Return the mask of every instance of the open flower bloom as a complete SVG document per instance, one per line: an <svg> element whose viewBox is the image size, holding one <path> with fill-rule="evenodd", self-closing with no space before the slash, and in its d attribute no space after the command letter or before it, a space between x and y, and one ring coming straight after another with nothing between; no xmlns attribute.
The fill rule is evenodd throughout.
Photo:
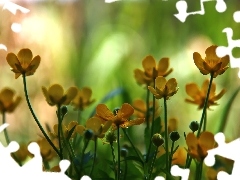
<svg viewBox="0 0 240 180"><path fill-rule="evenodd" d="M65 94L62 86L58 84L54 84L47 89L47 88L43 86L42 89L44 95L48 104L51 106L57 105L58 106L71 104L69 103L74 99L77 94L78 90L76 87L70 87Z"/></svg>
<svg viewBox="0 0 240 180"><path fill-rule="evenodd" d="M78 122L76 121L72 121L67 125L69 126L62 125L62 127L63 135L65 139L68 138L70 139L75 137L76 135L76 128L78 124ZM53 128L54 132L50 132L51 139L52 138L58 138L58 124L55 124ZM71 134L70 133L70 132L75 126L75 128Z"/></svg>
<svg viewBox="0 0 240 180"><path fill-rule="evenodd" d="M186 90L187 94L193 99L186 99L186 102L192 103L198 105L198 109L202 109L203 108L205 99L206 99L208 87L209 85L209 80L205 80L203 84L202 83L202 88L200 89L197 84L193 83L187 84L186 86ZM216 89L216 84L214 83L213 82L211 87L208 101L207 105L208 109L209 107L215 105L219 105L215 102L218 100L224 95L226 91L224 89L220 91L221 92L217 94L215 93Z"/></svg>
<svg viewBox="0 0 240 180"><path fill-rule="evenodd" d="M194 52L193 55L194 62L195 64L203 75L212 74L214 78L222 74L228 69L229 57L228 55L221 58L218 57L216 53L216 50L217 46L211 46L207 48L205 52L206 56L204 60L198 52Z"/></svg>
<svg viewBox="0 0 240 180"><path fill-rule="evenodd" d="M78 90L78 93L74 99L73 98L72 104L75 108L76 109L82 110L94 102L95 100L90 99L92 95L92 90L90 88L86 87L82 88L84 89Z"/></svg>
<svg viewBox="0 0 240 180"><path fill-rule="evenodd" d="M143 61L142 60L142 65L144 69L144 71L137 69L134 70L135 78L138 84L142 85L143 84L150 85L157 76L162 76L164 77L171 73L173 71L172 67L170 70L169 68L169 58L161 58L157 66L154 57L150 55L146 57L145 57Z"/></svg>
<svg viewBox="0 0 240 180"><path fill-rule="evenodd" d="M188 152L191 157L194 158L199 161L203 161L204 159L207 155L207 151L214 148L215 144L214 137L214 135L210 132L205 131L200 134L199 138L196 137L195 134L191 133L188 134L186 138L186 142L188 147Z"/></svg>
<svg viewBox="0 0 240 180"><path fill-rule="evenodd" d="M20 96L14 97L15 93L12 89L8 88L5 88L0 91L0 112L4 113L5 112L11 112L17 107L21 100L21 97Z"/></svg>
<svg viewBox="0 0 240 180"><path fill-rule="evenodd" d="M112 123L111 121L103 122L100 118L96 117L93 117L91 118L86 121L86 125L85 127L81 125L77 125L76 128L76 132L83 136L86 130L92 130L93 134L92 140L96 140L96 138L104 138L105 134L108 130L111 127Z"/></svg>
<svg viewBox="0 0 240 180"><path fill-rule="evenodd" d="M172 78L167 81L164 77L158 76L155 81L155 89L149 85L148 88L155 97L156 99L160 99L164 97L167 99L177 93L178 89L177 84L177 82L175 78Z"/></svg>
<svg viewBox="0 0 240 180"><path fill-rule="evenodd" d="M102 104L99 104L96 109L96 116L97 116L106 121L111 121L112 123L113 129L116 129L117 127L126 128L134 125L138 125L143 123L145 119L143 118L138 118L134 120L128 120L133 113L134 113L134 109L130 104L126 103L124 103L120 109L116 111L115 112L114 114L108 109L106 105Z"/></svg>
<svg viewBox="0 0 240 180"><path fill-rule="evenodd" d="M21 74L25 74L27 76L33 75L38 67L41 59L39 55L38 55L33 58L33 55L30 49L21 49L16 56L14 53L8 53L6 59L8 63L11 67L11 72L12 70L15 74L15 78L18 78Z"/></svg>
<svg viewBox="0 0 240 180"><path fill-rule="evenodd" d="M134 100L132 105L135 110L134 113L135 116L139 118L145 118L147 111L147 107L145 101L144 101L140 99L135 99L137 100ZM160 116L160 111L158 102L155 102L155 119ZM150 114L149 119L150 123L152 121L152 117L153 113L152 115L153 104L151 101L149 104L150 113L148 114Z"/></svg>

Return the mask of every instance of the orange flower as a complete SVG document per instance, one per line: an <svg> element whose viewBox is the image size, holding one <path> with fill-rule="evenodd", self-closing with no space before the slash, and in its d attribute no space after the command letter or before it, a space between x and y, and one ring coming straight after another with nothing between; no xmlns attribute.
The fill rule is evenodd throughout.
<svg viewBox="0 0 240 180"><path fill-rule="evenodd" d="M6 59L8 63L11 67L11 72L12 70L15 74L15 78L17 79L21 74L25 74L27 76L33 75L38 67L41 59L39 55L38 55L33 58L33 55L30 49L21 49L16 56L14 53L8 53Z"/></svg>
<svg viewBox="0 0 240 180"><path fill-rule="evenodd" d="M205 99L206 99L208 87L209 85L209 80L205 80L203 84L201 90L195 83L191 83L186 85L186 90L187 94L193 99L187 99L184 101L198 105L198 109L202 109L203 108ZM215 105L219 105L215 102L218 100L224 95L226 91L223 88L220 93L216 95L215 90L216 92L216 84L214 83L213 82L211 87L208 101L207 105L208 109L209 107Z"/></svg>
<svg viewBox="0 0 240 180"><path fill-rule="evenodd" d="M164 97L166 97L166 99L169 99L170 96L172 96L177 93L178 89L176 79L174 78L172 78L167 81L164 77L158 76L155 81L156 86L155 89L153 87L149 86L148 87L148 88L155 97L156 99L160 99Z"/></svg>
<svg viewBox="0 0 240 180"><path fill-rule="evenodd" d="M44 95L48 104L51 106L58 105L56 106L67 105L75 98L76 94L77 96L78 89L75 87L70 87L65 94L62 86L58 84L54 84L47 89L47 88L43 86L42 89Z"/></svg>
<svg viewBox="0 0 240 180"><path fill-rule="evenodd" d="M20 96L14 97L15 93L14 90L13 90L9 88L5 88L1 90L0 95L0 112L4 113L5 112L13 112L13 110L17 107L21 100L21 97Z"/></svg>
<svg viewBox="0 0 240 180"><path fill-rule="evenodd" d="M221 58L219 58L216 54L216 50L217 46L211 46L207 48L205 52L206 56L204 60L198 52L194 52L193 55L194 62L195 64L203 75L212 74L214 78L222 74L227 70L229 66L227 66L229 62L229 57L228 55Z"/></svg>
<svg viewBox="0 0 240 180"><path fill-rule="evenodd" d="M134 109L130 104L124 103L120 109L116 110L115 109L114 115L107 107L107 106L103 104L99 104L96 109L96 115L102 119L106 121L112 121L113 129L115 129L119 126L122 128L126 128L130 126L142 124L143 123L145 119L143 118L138 118L134 120L128 120L133 113L134 113Z"/></svg>
<svg viewBox="0 0 240 180"><path fill-rule="evenodd" d="M96 117L93 117L89 119L86 122L86 127L85 127L81 125L76 126L76 132L83 136L85 131L88 130L92 130L93 134L92 140L96 140L96 138L102 138L106 135L105 134L108 130L112 124L112 122L111 121L103 122L100 118Z"/></svg>
<svg viewBox="0 0 240 180"><path fill-rule="evenodd" d="M194 158L199 161L203 161L203 160L207 155L207 151L215 147L214 135L210 132L208 132L206 131L201 133L199 138L196 137L195 134L191 133L188 134L186 138L186 142L188 147L188 152L191 157Z"/></svg>
<svg viewBox="0 0 240 180"><path fill-rule="evenodd" d="M78 90L78 93L74 99L73 98L72 104L75 108L76 109L82 110L94 102L96 100L90 100L92 94L92 90L90 88L86 87L82 88L84 89Z"/></svg>
<svg viewBox="0 0 240 180"><path fill-rule="evenodd" d="M144 71L137 69L134 70L135 78L138 84L142 85L143 84L150 85L151 82L158 76L163 76L165 77L173 71L173 69L172 68L168 70L169 66L169 58L162 58L159 62L157 66L154 58L150 55L146 57L145 57L143 61L142 60L142 65L144 69Z"/></svg>
<svg viewBox="0 0 240 180"><path fill-rule="evenodd" d="M184 147L179 147L173 155L172 160L172 165L175 165L184 166L186 162L187 157L187 153L186 149L182 148Z"/></svg>

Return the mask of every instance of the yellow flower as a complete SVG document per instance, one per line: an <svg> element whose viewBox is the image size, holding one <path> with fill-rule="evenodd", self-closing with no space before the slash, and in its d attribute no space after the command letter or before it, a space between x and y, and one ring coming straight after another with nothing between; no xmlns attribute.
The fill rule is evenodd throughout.
<svg viewBox="0 0 240 180"><path fill-rule="evenodd" d="M82 110L94 102L96 100L90 100L92 94L92 90L90 88L86 87L82 88L84 89L78 90L78 93L74 99L73 98L72 104L75 108L76 109Z"/></svg>
<svg viewBox="0 0 240 180"><path fill-rule="evenodd" d="M76 121L72 121L67 125L69 126L62 125L62 128L63 134L65 138L69 138L70 139L75 137L76 135L76 128L78 124L78 122ZM58 124L55 124L53 127L54 132L50 132L51 139L52 138L58 138ZM76 126L74 130L71 135L70 137L70 134L69 134L72 129L72 127L73 129L75 125Z"/></svg>
<svg viewBox="0 0 240 180"><path fill-rule="evenodd" d="M96 109L96 115L102 119L106 121L112 121L113 130L114 129L115 129L119 126L122 128L126 128L130 126L142 124L143 123L145 119L143 118L138 118L134 120L128 120L133 113L134 113L134 109L130 104L124 103L120 109L114 111L114 113L113 113L108 109L106 105L102 104L99 104Z"/></svg>
<svg viewBox="0 0 240 180"><path fill-rule="evenodd" d="M48 104L51 106L58 105L56 106L67 105L75 98L76 94L77 96L78 89L75 87L70 87L65 94L62 86L58 84L54 84L47 89L47 88L43 86L42 89L44 95Z"/></svg>
<svg viewBox="0 0 240 180"><path fill-rule="evenodd" d="M216 54L216 50L217 46L211 46L207 48L205 52L206 56L204 60L198 52L194 52L193 55L194 62L195 64L203 75L212 74L214 78L222 74L227 70L229 66L227 66L229 62L229 57L228 55L221 58L219 58Z"/></svg>
<svg viewBox="0 0 240 180"><path fill-rule="evenodd" d="M86 125L85 127L81 125L76 126L76 132L83 136L85 131L88 130L92 130L93 134L92 140L96 140L96 138L103 138L110 127L111 127L112 123L111 121L103 122L100 118L96 117L93 117L91 118L86 121Z"/></svg>
<svg viewBox="0 0 240 180"><path fill-rule="evenodd" d="M188 134L186 138L186 142L188 147L188 152L191 157L194 158L199 161L203 161L203 160L207 155L207 151L215 147L214 135L210 132L205 131L201 133L199 138L196 137L195 134L191 133Z"/></svg>
<svg viewBox="0 0 240 180"><path fill-rule="evenodd" d="M14 97L15 93L12 89L8 88L5 88L1 90L0 95L0 112L4 113L5 112L11 112L17 107L21 100L21 97L20 96Z"/></svg>
<svg viewBox="0 0 240 180"><path fill-rule="evenodd" d="M11 72L12 70L15 74L15 78L17 79L21 74L25 74L27 76L33 75L38 67L40 63L41 59L39 55L38 55L33 58L33 55L30 49L21 49L16 56L14 53L8 53L6 59L8 63L11 67Z"/></svg>
<svg viewBox="0 0 240 180"><path fill-rule="evenodd" d="M21 162L25 161L28 156L30 156L30 151L29 153L28 148L26 144L25 143L21 143L19 148L18 151L17 150L14 154L17 158L17 160Z"/></svg>
<svg viewBox="0 0 240 180"><path fill-rule="evenodd" d="M202 109L203 108L205 99L207 95L207 92L209 84L209 80L205 80L203 84L201 90L195 83L191 83L186 85L186 90L187 94L193 99L186 99L186 102L192 103L198 105L198 109ZM213 83L212 84L210 91L209 97L207 105L208 109L211 106L215 105L219 105L215 102L218 100L224 95L226 91L223 88L220 93L216 95L215 90L216 92L216 85L217 84Z"/></svg>
<svg viewBox="0 0 240 180"><path fill-rule="evenodd" d="M138 84L142 85L143 84L150 85L157 76L161 76L165 77L173 71L173 69L172 68L168 70L169 66L169 58L161 58L157 66L154 58L150 55L146 57L145 57L143 61L142 60L142 65L144 69L144 71L137 69L134 70L135 78Z"/></svg>
<svg viewBox="0 0 240 180"><path fill-rule="evenodd" d="M164 77L158 76L155 81L155 85L156 85L155 89L149 85L148 88L155 97L156 99L160 99L164 97L167 99L177 93L178 89L176 79L174 78L172 78L167 81Z"/></svg>

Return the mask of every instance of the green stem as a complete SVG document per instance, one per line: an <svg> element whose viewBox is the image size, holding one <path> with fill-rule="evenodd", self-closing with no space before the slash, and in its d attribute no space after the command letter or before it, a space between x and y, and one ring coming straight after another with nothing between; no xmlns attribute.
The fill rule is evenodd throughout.
<svg viewBox="0 0 240 180"><path fill-rule="evenodd" d="M196 180L201 180L202 174L203 165L203 161L202 161L197 165L198 169L197 167L197 173L196 171L197 176Z"/></svg>
<svg viewBox="0 0 240 180"><path fill-rule="evenodd" d="M172 141L171 151L170 151L170 157L169 157L169 167L171 167L172 164L173 150L174 149L174 143L175 143L175 141ZM170 169L170 168L169 169Z"/></svg>
<svg viewBox="0 0 240 180"><path fill-rule="evenodd" d="M27 103L30 111L33 117L39 128L48 142L52 147L58 155L59 157L61 156L58 150L48 136L41 125L39 121L32 108L28 95L27 89L26 78L25 74L22 75L23 77L24 91Z"/></svg>
<svg viewBox="0 0 240 180"><path fill-rule="evenodd" d="M4 130L4 134L7 145L9 145L10 144L10 140L6 127ZM12 155L13 157L20 166L23 165L21 163L14 153L12 153ZM5 112L2 112L2 119L4 125L6 122L6 116Z"/></svg>
<svg viewBox="0 0 240 180"><path fill-rule="evenodd" d="M130 138L128 134L125 129L122 128L122 130L130 143L137 156L140 158L138 159L142 159L137 150Z"/></svg>
<svg viewBox="0 0 240 180"><path fill-rule="evenodd" d="M152 173L154 166L157 154L158 150L158 147L156 147L153 158L150 168L149 173L149 178L147 179L151 180Z"/></svg>
<svg viewBox="0 0 240 180"><path fill-rule="evenodd" d="M154 125L155 111L155 97L153 94L153 105L152 109L153 107L152 112L152 120L151 131L150 138L149 143L150 141L149 145L146 158L146 162L147 164L149 160L149 156L151 151L152 142L151 144L151 139L153 135L154 131ZM155 78L153 82L154 82L153 88L154 87L155 89Z"/></svg>
<svg viewBox="0 0 240 180"><path fill-rule="evenodd" d="M165 143L166 159L166 168L167 172L170 172L169 163L169 159L168 144L168 128L167 113L167 99L168 98L164 97L164 114L165 120L164 118L165 128L164 134L165 138Z"/></svg>
<svg viewBox="0 0 240 180"><path fill-rule="evenodd" d="M58 138L60 153L61 157L60 155L60 160L64 159L63 158L63 149L62 144L61 137L62 136L63 139L64 137L62 135L63 135L62 128L62 123L61 112L60 108L61 109L60 105L57 105L57 111L58 125Z"/></svg>
<svg viewBox="0 0 240 180"><path fill-rule="evenodd" d="M207 110L206 110L204 118L203 129L203 131L206 131L207 121Z"/></svg>
<svg viewBox="0 0 240 180"><path fill-rule="evenodd" d="M114 148L113 143L110 143L111 150L112 154L113 162L113 167L115 175L115 180L117 178L116 167L116 160Z"/></svg>
<svg viewBox="0 0 240 180"><path fill-rule="evenodd" d="M148 88L148 84L147 87L147 91L146 104L146 111L147 109L145 119L146 120L147 128L148 130L149 128L149 113L150 115L149 110L149 104L150 92Z"/></svg>
<svg viewBox="0 0 240 180"><path fill-rule="evenodd" d="M97 141L98 141L97 137L95 137L94 142L94 153L93 162L90 173L90 177L91 177L93 172L96 159L97 145Z"/></svg>
<svg viewBox="0 0 240 180"><path fill-rule="evenodd" d="M197 137L199 137L201 132L202 126L204 121L204 117L206 112L208 101L211 88L213 80L213 75L215 74L211 73L210 77L210 81L206 97L204 103L202 114L199 127L197 134Z"/></svg>
<svg viewBox="0 0 240 180"><path fill-rule="evenodd" d="M117 180L120 180L120 132L119 128L120 130L119 125L117 125L117 138L118 152L118 160L117 175Z"/></svg>
<svg viewBox="0 0 240 180"><path fill-rule="evenodd" d="M89 139L85 139L84 144L84 146L82 150L82 152L81 156L82 154L81 159L80 166L80 170L81 172L82 168L84 158L84 154L87 147L90 141Z"/></svg>

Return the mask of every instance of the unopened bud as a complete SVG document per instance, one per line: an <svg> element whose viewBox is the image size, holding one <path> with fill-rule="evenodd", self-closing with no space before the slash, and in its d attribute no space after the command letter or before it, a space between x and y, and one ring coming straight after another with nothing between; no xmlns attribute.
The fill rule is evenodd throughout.
<svg viewBox="0 0 240 180"><path fill-rule="evenodd" d="M153 135L152 139L152 143L157 147L161 146L162 144L163 146L164 140L160 134L158 133L157 133Z"/></svg>
<svg viewBox="0 0 240 180"><path fill-rule="evenodd" d="M196 121L192 121L189 126L189 127L193 132L193 133L199 129L199 123Z"/></svg>
<svg viewBox="0 0 240 180"><path fill-rule="evenodd" d="M85 131L84 136L85 138L89 140L92 139L92 138L94 134L92 130L89 129Z"/></svg>
<svg viewBox="0 0 240 180"><path fill-rule="evenodd" d="M180 137L179 133L176 131L172 131L170 134L170 138L173 142L177 141Z"/></svg>

